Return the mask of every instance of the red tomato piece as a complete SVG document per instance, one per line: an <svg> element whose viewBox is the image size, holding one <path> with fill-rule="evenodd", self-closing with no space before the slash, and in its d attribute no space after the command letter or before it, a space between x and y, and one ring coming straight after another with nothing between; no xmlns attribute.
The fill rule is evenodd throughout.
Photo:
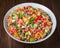
<svg viewBox="0 0 60 48"><path fill-rule="evenodd" d="M28 27L26 27L25 30L26 33L28 31Z"/></svg>
<svg viewBox="0 0 60 48"><path fill-rule="evenodd" d="M18 21L18 17L16 15L16 24Z"/></svg>
<svg viewBox="0 0 60 48"><path fill-rule="evenodd" d="M19 19L18 24L24 25L24 21L21 19Z"/></svg>
<svg viewBox="0 0 60 48"><path fill-rule="evenodd" d="M31 14L35 11L31 10L27 10L27 12L26 10L27 14Z"/></svg>
<svg viewBox="0 0 60 48"><path fill-rule="evenodd" d="M40 32L42 30L40 29L36 29L36 32Z"/></svg>
<svg viewBox="0 0 60 48"><path fill-rule="evenodd" d="M17 32L17 29L11 28L10 31L11 35L12 34L15 32Z"/></svg>
<svg viewBox="0 0 60 48"><path fill-rule="evenodd" d="M24 11L27 12L27 7L24 6Z"/></svg>
<svg viewBox="0 0 60 48"><path fill-rule="evenodd" d="M22 40L22 38L19 39Z"/></svg>
<svg viewBox="0 0 60 48"><path fill-rule="evenodd" d="M43 29L40 31L44 32L46 30Z"/></svg>
<svg viewBox="0 0 60 48"><path fill-rule="evenodd" d="M27 6L27 8L32 8L32 6Z"/></svg>
<svg viewBox="0 0 60 48"><path fill-rule="evenodd" d="M47 20L46 18L41 18L41 19L43 22Z"/></svg>
<svg viewBox="0 0 60 48"><path fill-rule="evenodd" d="M30 28L30 32L33 33L34 33L34 29Z"/></svg>
<svg viewBox="0 0 60 48"><path fill-rule="evenodd" d="M8 16L8 20L11 20L12 18L12 16Z"/></svg>
<svg viewBox="0 0 60 48"><path fill-rule="evenodd" d="M48 22L42 22L41 26L42 26L46 27L47 23Z"/></svg>
<svg viewBox="0 0 60 48"><path fill-rule="evenodd" d="M41 16L37 16L36 20L34 21L35 23L39 21L37 20L39 20L43 17Z"/></svg>
<svg viewBox="0 0 60 48"><path fill-rule="evenodd" d="M45 22L44 25L45 28L47 26L47 22Z"/></svg>
<svg viewBox="0 0 60 48"><path fill-rule="evenodd" d="M38 16L39 21L42 17L43 16Z"/></svg>
<svg viewBox="0 0 60 48"><path fill-rule="evenodd" d="M38 18L38 14L34 14L37 16Z"/></svg>
<svg viewBox="0 0 60 48"><path fill-rule="evenodd" d="M24 10L27 9L26 5L25 7L24 5Z"/></svg>

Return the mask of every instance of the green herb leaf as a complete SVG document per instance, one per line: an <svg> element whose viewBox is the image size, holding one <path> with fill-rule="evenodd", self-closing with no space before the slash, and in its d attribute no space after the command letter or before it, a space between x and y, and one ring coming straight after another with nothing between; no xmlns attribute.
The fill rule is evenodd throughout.
<svg viewBox="0 0 60 48"><path fill-rule="evenodd" d="M18 23L17 25L15 21L14 25L17 29L18 27Z"/></svg>
<svg viewBox="0 0 60 48"><path fill-rule="evenodd" d="M30 19L27 25L28 25L33 22L36 18L35 17L31 19Z"/></svg>
<svg viewBox="0 0 60 48"><path fill-rule="evenodd" d="M30 20L31 22L35 20L35 17Z"/></svg>
<svg viewBox="0 0 60 48"><path fill-rule="evenodd" d="M33 8L33 10L36 10L36 8Z"/></svg>
<svg viewBox="0 0 60 48"><path fill-rule="evenodd" d="M25 14L25 12L22 12L22 14L17 14L18 18L22 18Z"/></svg>
<svg viewBox="0 0 60 48"><path fill-rule="evenodd" d="M28 25L32 28L34 28L34 24L32 24Z"/></svg>
<svg viewBox="0 0 60 48"><path fill-rule="evenodd" d="M49 31L45 34L48 35L50 34L50 31Z"/></svg>

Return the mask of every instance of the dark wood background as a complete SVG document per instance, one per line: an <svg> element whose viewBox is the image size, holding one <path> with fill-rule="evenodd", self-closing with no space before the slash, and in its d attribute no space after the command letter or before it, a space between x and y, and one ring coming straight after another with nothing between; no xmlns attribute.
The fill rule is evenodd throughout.
<svg viewBox="0 0 60 48"><path fill-rule="evenodd" d="M59 29L60 25L60 0L0 0L0 48L60 48L60 29L59 31L60 27ZM57 21L57 27L54 33L50 38L43 42L35 44L26 44L20 43L16 41L9 37L7 33L5 31L3 27L3 20L4 16L9 9L14 6L21 3L25 3L26 2L34 2L42 4L46 6L51 9L54 13L56 17Z"/></svg>

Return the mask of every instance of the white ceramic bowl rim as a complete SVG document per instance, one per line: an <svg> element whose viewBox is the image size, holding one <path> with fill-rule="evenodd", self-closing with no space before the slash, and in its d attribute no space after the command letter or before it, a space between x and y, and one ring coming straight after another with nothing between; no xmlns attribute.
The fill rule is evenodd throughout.
<svg viewBox="0 0 60 48"><path fill-rule="evenodd" d="M56 18L53 12L45 6L37 3L33 3L31 2L29 3L22 3L15 6L8 10L8 11L5 15L4 17L3 24L5 30L10 37L19 42L24 43L29 43L29 44L41 42L49 38L54 32L56 28ZM13 11L18 7L22 7L27 6L29 5L36 8L37 7L42 9L43 10L50 16L53 23L51 33L49 35L42 39L34 42L29 42L21 41L17 39L10 34L7 29L7 25L6 20L9 14Z"/></svg>

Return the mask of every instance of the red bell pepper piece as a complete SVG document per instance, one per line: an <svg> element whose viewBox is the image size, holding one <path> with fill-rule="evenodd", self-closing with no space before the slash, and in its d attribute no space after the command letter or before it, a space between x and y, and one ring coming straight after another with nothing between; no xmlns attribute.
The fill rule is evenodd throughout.
<svg viewBox="0 0 60 48"><path fill-rule="evenodd" d="M10 34L14 34L12 33L17 32L17 29L12 28L11 30L10 28Z"/></svg>
<svg viewBox="0 0 60 48"><path fill-rule="evenodd" d="M35 33L36 32L40 32L42 30L40 29L36 29Z"/></svg>
<svg viewBox="0 0 60 48"><path fill-rule="evenodd" d="M34 29L30 28L30 32L33 33L34 33Z"/></svg>
<svg viewBox="0 0 60 48"><path fill-rule="evenodd" d="M34 22L35 22L35 23L39 21L37 20L39 20L43 17L41 16L37 16L37 17Z"/></svg>

